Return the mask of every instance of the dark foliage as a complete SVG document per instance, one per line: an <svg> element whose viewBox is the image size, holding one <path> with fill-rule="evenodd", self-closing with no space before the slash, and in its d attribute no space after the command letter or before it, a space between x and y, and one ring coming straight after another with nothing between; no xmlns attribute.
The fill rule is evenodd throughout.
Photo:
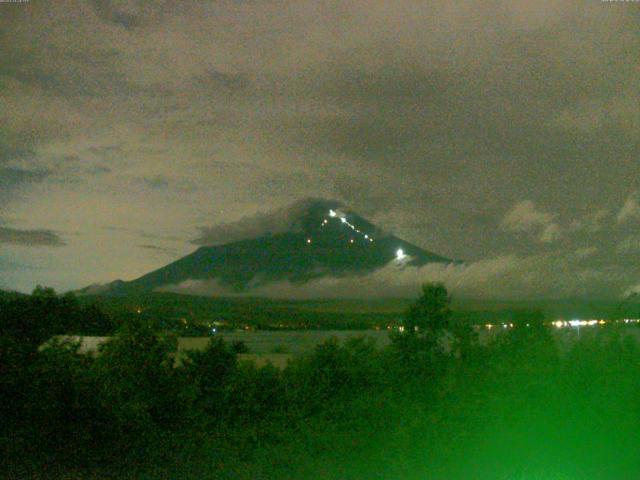
<svg viewBox="0 0 640 480"><path fill-rule="evenodd" d="M16 339L29 348L34 349L55 335L107 335L113 331L112 321L95 305L80 306L74 294L57 295L53 289L38 286L33 292L31 296L21 296L0 300L0 335Z"/></svg>
<svg viewBox="0 0 640 480"><path fill-rule="evenodd" d="M520 312L509 319L514 324L485 345L478 345L476 335L466 324L450 321L448 293L442 285L426 285L421 296L407 312L404 334L394 337L391 347L382 350L363 338L341 343L331 340L289 363L284 370L239 361L242 344L230 345L213 338L205 350L178 357L175 337L162 332L162 326L142 313L118 319L119 330L94 357L80 354L76 343L59 340L41 344L70 325L83 325L85 309L70 297L58 297L51 290L39 289L30 297L9 299L1 313L4 327L0 339L1 422L0 439L3 475L8 478L235 478L247 479L310 478L543 478L635 478L640 469L637 435L640 425L637 393L640 389L640 351L624 330L614 327L579 334L569 346L559 344L539 312Z"/></svg>

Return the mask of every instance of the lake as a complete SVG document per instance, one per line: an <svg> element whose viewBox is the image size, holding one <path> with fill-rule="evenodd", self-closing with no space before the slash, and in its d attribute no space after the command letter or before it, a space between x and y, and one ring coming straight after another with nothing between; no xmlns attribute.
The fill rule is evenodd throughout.
<svg viewBox="0 0 640 480"><path fill-rule="evenodd" d="M186 350L203 350L212 338L222 338L227 343L242 342L248 347L248 353L239 355L240 360L250 360L261 366L269 362L280 368L285 366L288 359L311 351L318 345L332 338L337 338L341 343L352 338L365 337L373 340L378 347L384 347L390 343L388 330L303 330L281 331L240 330L220 332L208 337L178 337L178 362ZM566 351L579 337L591 336L616 327L595 325L586 327L572 328L552 328L552 334L560 346L561 351ZM60 336L56 338L80 341L80 353L95 353L99 345L109 340L110 337L72 336ZM509 329L498 326L491 329L481 327L477 329L479 344L487 344L492 338ZM631 337L640 344L640 328L634 325L621 325L617 331Z"/></svg>

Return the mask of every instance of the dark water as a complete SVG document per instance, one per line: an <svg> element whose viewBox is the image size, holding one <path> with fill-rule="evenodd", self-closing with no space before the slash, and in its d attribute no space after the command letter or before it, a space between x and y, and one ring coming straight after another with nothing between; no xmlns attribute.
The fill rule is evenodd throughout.
<svg viewBox="0 0 640 480"><path fill-rule="evenodd" d="M373 339L378 347L382 347L390 343L388 330L301 330L299 331L230 331L217 333L210 337L179 337L178 342L179 350L199 350L204 348L212 338L222 338L227 342L243 342L248 348L251 354L261 355L273 353L298 355L310 351L317 345L322 343L331 338L336 338L341 342L351 338L364 337ZM588 337L593 336L604 329L611 329L609 325L574 328L568 327L551 330L562 351L581 337ZM499 326L491 329L481 328L476 330L480 344L486 344L493 338L508 330ZM89 353L97 350L98 345L108 340L109 337L81 337L81 352ZM632 337L636 342L640 343L640 329L636 324L622 326L620 330L623 335ZM71 339L80 340L80 337L66 337Z"/></svg>

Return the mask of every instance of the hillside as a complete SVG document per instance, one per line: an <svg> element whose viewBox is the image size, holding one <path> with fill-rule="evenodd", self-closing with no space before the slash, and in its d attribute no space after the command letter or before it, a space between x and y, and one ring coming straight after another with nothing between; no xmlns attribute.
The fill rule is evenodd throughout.
<svg viewBox="0 0 640 480"><path fill-rule="evenodd" d="M243 292L255 287L281 281L299 284L324 277L363 276L392 263L401 266L421 266L431 262L450 263L454 261L405 241L380 229L367 220L336 202L323 200L314 200L305 202L303 209L297 204L288 221L288 227L275 232L267 231L253 238L244 239L218 245L204 245L192 253L167 265L131 281L116 281L104 287L88 287L79 292L86 294L95 293L117 295L125 295L171 288L184 288L200 282L211 282L223 289L233 292Z"/></svg>

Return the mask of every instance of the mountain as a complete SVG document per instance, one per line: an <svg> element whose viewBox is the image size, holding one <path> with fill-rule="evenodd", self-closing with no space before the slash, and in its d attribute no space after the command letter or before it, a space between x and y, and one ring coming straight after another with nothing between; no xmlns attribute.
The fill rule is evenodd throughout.
<svg viewBox="0 0 640 480"><path fill-rule="evenodd" d="M330 276L365 275L394 262L400 266L420 266L431 262L446 263L457 263L452 260L428 251L385 232L336 201L314 199L301 202L278 214L255 219L261 226L263 231L257 233L251 229L254 236L217 245L204 245L185 257L131 281L117 281L101 287L88 287L80 293L93 294L125 294L146 292L195 281L214 280L221 286L237 292L246 291L250 288L278 281L288 281L292 283L304 283L317 278Z"/></svg>

